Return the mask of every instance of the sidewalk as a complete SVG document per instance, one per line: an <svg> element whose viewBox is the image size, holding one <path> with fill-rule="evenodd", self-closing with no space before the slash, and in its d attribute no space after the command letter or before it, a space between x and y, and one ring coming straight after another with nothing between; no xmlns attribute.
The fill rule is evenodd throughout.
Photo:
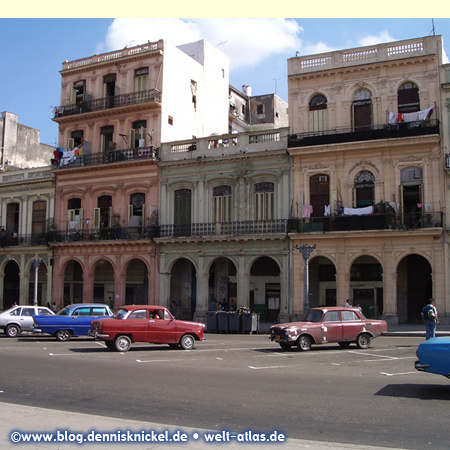
<svg viewBox="0 0 450 450"><path fill-rule="evenodd" d="M294 439L288 439L284 443L238 442L234 440L230 442L208 443L203 440L203 434L206 430L187 428L177 428L149 422L143 422L62 411L4 403L0 403L0 416L4 418L0 424L0 448L4 450L19 449L42 450L71 450L75 449L92 450L126 450L130 449L143 450L239 450L245 447L249 450L260 450L261 448L291 450L307 449L312 450L388 450L384 447L357 445ZM94 429L96 433L113 433L132 431L139 434L143 429L147 433L179 432L186 433L189 437L189 442L163 443L151 442L131 443L91 442L77 443L76 438L82 433L87 437ZM14 430L23 433L54 433L67 431L67 438L73 442L43 442L12 443L10 439ZM213 430L215 434L223 430ZM198 437L193 437L197 433Z"/></svg>

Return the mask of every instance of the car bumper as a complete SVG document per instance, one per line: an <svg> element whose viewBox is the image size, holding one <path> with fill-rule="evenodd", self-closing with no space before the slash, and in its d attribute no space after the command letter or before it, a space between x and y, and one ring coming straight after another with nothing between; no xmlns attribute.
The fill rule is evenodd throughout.
<svg viewBox="0 0 450 450"><path fill-rule="evenodd" d="M31 331L34 333L32 334L43 334L43 331L41 329L37 328L33 328Z"/></svg>
<svg viewBox="0 0 450 450"><path fill-rule="evenodd" d="M415 361L415 369L419 371L424 371L430 367L430 365L428 364L421 364L420 361Z"/></svg>
<svg viewBox="0 0 450 450"><path fill-rule="evenodd" d="M101 334L97 332L92 332L90 329L87 334L89 336L94 338L95 339L105 339L109 338L109 335L107 334Z"/></svg>

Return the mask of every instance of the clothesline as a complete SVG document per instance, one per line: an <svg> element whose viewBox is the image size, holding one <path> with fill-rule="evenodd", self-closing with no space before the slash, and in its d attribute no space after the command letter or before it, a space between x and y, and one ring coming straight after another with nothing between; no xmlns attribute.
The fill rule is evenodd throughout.
<svg viewBox="0 0 450 450"><path fill-rule="evenodd" d="M433 106L421 111L409 113L389 112L389 124L394 125L392 124L403 123L418 122L423 121L429 119L435 107Z"/></svg>

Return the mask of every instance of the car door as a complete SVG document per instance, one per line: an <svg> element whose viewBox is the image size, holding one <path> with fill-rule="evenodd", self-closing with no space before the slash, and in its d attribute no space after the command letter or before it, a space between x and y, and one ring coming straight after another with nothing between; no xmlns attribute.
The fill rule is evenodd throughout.
<svg viewBox="0 0 450 450"><path fill-rule="evenodd" d="M125 328L121 330L125 333L131 334L133 342L148 342L148 330L149 326L148 315L148 311L145 309L139 309L134 311L133 311L128 315L127 319L120 321L120 325L125 326Z"/></svg>
<svg viewBox="0 0 450 450"><path fill-rule="evenodd" d="M150 310L149 313L148 342L155 343L177 343L179 339L176 328L176 322L166 311L162 309L156 310Z"/></svg>
<svg viewBox="0 0 450 450"><path fill-rule="evenodd" d="M33 307L23 307L19 318L19 322L23 331L31 331L33 323L33 317L36 313L35 308Z"/></svg>
<svg viewBox="0 0 450 450"><path fill-rule="evenodd" d="M343 327L343 341L355 341L357 337L364 327L364 323L361 319L356 313L355 311L341 311Z"/></svg>
<svg viewBox="0 0 450 450"><path fill-rule="evenodd" d="M87 334L88 329L90 329L90 324L93 319L92 315L91 308L87 306L84 306L77 308L73 311L71 316L69 320L69 328L73 331L73 335L78 336L82 335Z"/></svg>
<svg viewBox="0 0 450 450"><path fill-rule="evenodd" d="M342 324L340 316L339 311L327 311L324 316L322 322L321 330L322 334L322 339L321 343L325 343L338 342L342 341Z"/></svg>

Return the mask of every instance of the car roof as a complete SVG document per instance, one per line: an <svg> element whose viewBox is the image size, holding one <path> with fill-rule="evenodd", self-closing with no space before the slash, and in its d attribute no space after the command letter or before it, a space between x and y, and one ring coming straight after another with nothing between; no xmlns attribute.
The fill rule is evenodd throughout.
<svg viewBox="0 0 450 450"><path fill-rule="evenodd" d="M120 307L120 309L124 309L129 311L140 310L144 309L147 310L162 310L167 309L163 306L159 305L124 305Z"/></svg>
<svg viewBox="0 0 450 450"><path fill-rule="evenodd" d="M348 311L346 310L355 311L359 311L359 308L354 307L336 306L331 306L327 307L316 307L309 309L312 310L332 311L343 311L341 310Z"/></svg>
<svg viewBox="0 0 450 450"><path fill-rule="evenodd" d="M97 303L78 303L76 304L71 304L66 306L67 309L72 310L79 307L105 307L109 308L109 306L105 304Z"/></svg>

